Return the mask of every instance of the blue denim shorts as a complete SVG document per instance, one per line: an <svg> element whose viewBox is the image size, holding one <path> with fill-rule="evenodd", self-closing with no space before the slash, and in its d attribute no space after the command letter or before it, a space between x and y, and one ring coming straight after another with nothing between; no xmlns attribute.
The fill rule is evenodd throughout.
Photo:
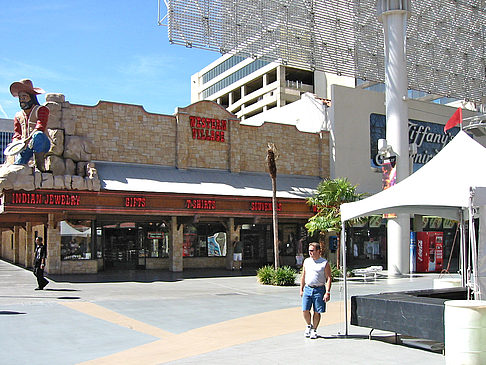
<svg viewBox="0 0 486 365"><path fill-rule="evenodd" d="M316 288L312 288L305 285L302 298L302 311L309 311L313 306L314 312L323 313L326 311L326 304L323 298L325 293L325 286L320 287Z"/></svg>

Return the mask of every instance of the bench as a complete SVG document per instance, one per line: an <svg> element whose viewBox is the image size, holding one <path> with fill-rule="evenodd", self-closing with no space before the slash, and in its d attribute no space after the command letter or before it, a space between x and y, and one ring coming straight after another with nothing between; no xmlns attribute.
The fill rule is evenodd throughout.
<svg viewBox="0 0 486 365"><path fill-rule="evenodd" d="M380 273L384 270L382 266L371 266L366 268L356 269L351 270L352 273L356 276L363 276L364 280L365 282L368 276L372 277L376 280L378 273Z"/></svg>

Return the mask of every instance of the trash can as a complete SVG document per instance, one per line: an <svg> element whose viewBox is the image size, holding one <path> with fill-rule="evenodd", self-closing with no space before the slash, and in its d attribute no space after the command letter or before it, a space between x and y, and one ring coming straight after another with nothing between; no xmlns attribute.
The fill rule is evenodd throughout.
<svg viewBox="0 0 486 365"><path fill-rule="evenodd" d="M446 364L449 365L463 364L472 365L486 364L486 301L474 300L451 300L445 302L444 314L445 350Z"/></svg>

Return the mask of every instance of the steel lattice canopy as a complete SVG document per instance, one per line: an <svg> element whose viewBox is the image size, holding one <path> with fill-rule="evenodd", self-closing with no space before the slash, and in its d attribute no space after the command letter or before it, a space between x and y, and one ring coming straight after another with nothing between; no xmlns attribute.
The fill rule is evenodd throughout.
<svg viewBox="0 0 486 365"><path fill-rule="evenodd" d="M378 82L384 82L384 70L383 29L377 18L375 0L165 0L167 7L166 18L170 42L191 47L196 47L226 53L236 53L277 62L291 66L311 70L317 70ZM407 56L409 88L443 96L449 96L483 103L486 92L486 0L412 0L412 11L407 30Z"/></svg>

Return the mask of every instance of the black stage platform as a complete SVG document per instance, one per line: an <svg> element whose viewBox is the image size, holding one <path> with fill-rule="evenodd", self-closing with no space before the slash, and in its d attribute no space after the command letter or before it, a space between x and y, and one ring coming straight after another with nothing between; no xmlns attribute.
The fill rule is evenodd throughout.
<svg viewBox="0 0 486 365"><path fill-rule="evenodd" d="M402 335L444 343L444 302L448 300L466 300L467 292L466 288L456 288L435 289L365 295L351 297L351 324L358 326L394 332Z"/></svg>

